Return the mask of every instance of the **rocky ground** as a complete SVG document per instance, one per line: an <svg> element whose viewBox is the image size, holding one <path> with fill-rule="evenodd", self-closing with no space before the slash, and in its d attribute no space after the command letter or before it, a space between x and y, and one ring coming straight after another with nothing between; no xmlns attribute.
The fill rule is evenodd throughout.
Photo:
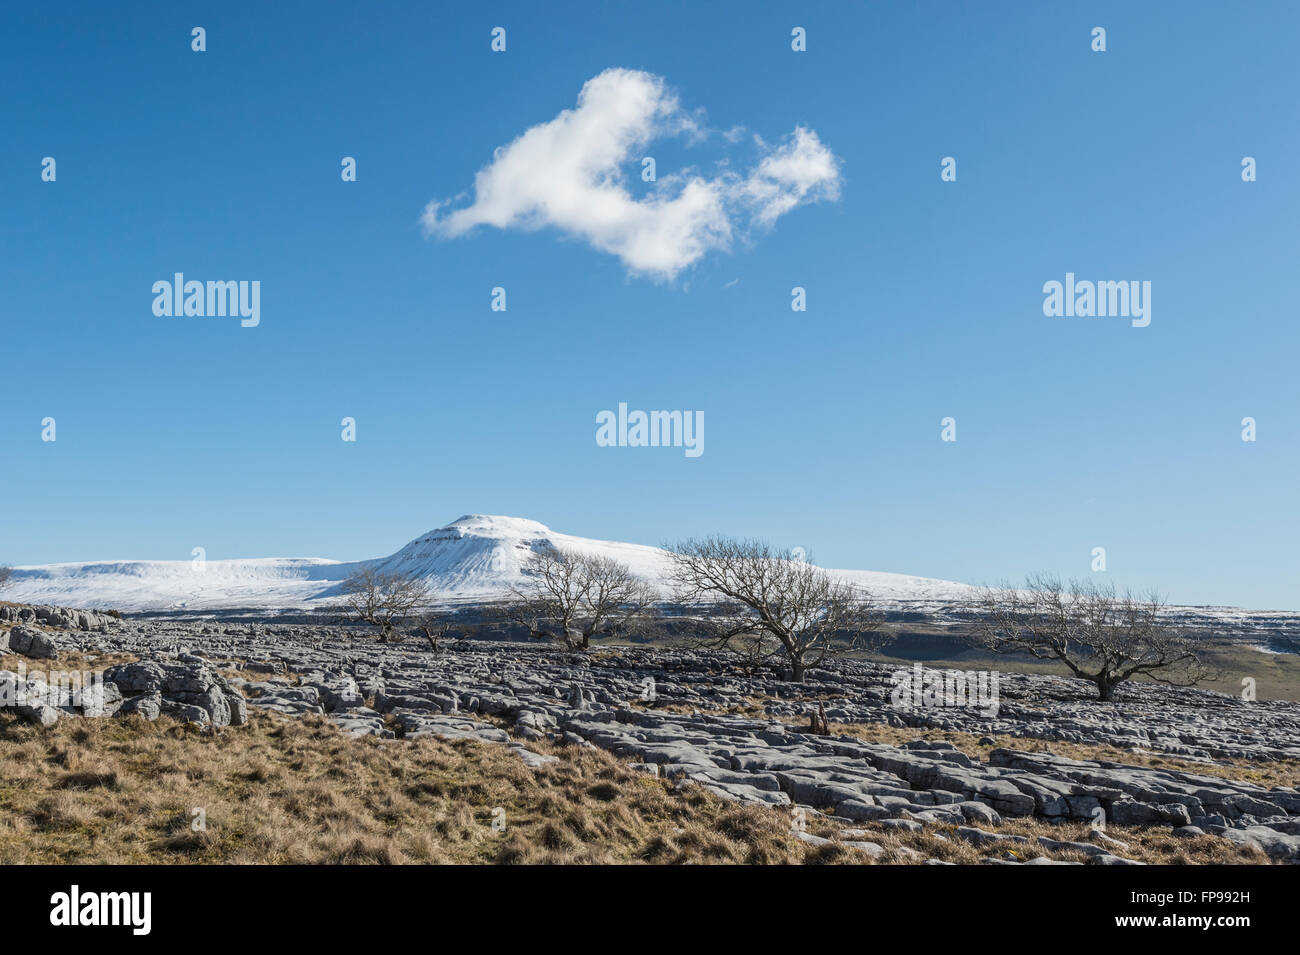
<svg viewBox="0 0 1300 955"><path fill-rule="evenodd" d="M770 674L737 675L716 653L681 649L605 648L579 655L536 644L470 640L445 643L436 653L423 641L380 645L371 634L339 627L223 623L196 619L125 619L58 609L0 607L0 649L37 660L56 654L131 660L106 667L102 689L43 696L31 677L0 671L0 686L35 723L134 712L151 719L162 713L205 725L240 724L250 705L286 714L325 713L349 733L397 739L430 734L510 746L531 766L554 758L528 748L535 740L599 747L651 774L698 784L727 799L828 815L842 826L840 837L869 853L875 849L859 825L912 830L938 826L951 838L1010 848L1027 837L996 832L1005 818L1090 822L1090 840L1057 843L1100 864L1124 864L1124 847L1106 836L1105 825L1159 827L1178 836L1211 835L1258 848L1275 861L1300 862L1300 792L1288 786L1260 785L1225 767L1284 765L1300 760L1300 703L1246 701L1221 694L1144 684L1127 687L1115 703L1099 704L1081 681L999 673L997 706L906 706L892 700L898 666L839 661L797 686ZM978 734L987 746L975 756L947 742L917 739L897 745L805 730L811 715L822 711L830 724L866 724ZM1055 755L1054 747L1101 746L1176 758L1180 769ZM994 745L994 738L1024 739L1024 746Z"/></svg>

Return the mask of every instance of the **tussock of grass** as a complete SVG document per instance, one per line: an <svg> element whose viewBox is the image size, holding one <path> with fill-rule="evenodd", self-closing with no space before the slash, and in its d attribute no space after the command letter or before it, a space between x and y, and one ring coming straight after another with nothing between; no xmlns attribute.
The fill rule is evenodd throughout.
<svg viewBox="0 0 1300 955"><path fill-rule="evenodd" d="M134 662L140 658L132 654L89 654L76 651L61 651L53 659L37 659L14 653L0 653L0 670L19 671L21 665L29 674L35 671L48 673L52 671L101 672L111 666L121 663Z"/></svg>
<svg viewBox="0 0 1300 955"><path fill-rule="evenodd" d="M289 718L255 711L249 725L210 734L167 719L66 720L45 731L0 713L0 755L7 769L0 786L0 863L631 863L755 863L866 862L864 855L844 846L809 846L793 837L788 814L772 809L738 807L691 785L677 791L666 782L632 771L603 750L554 748L558 762L531 771L506 747L424 737L406 742L349 738L324 717ZM493 808L504 809L505 832L493 831ZM204 809L207 830L193 830L194 809Z"/></svg>

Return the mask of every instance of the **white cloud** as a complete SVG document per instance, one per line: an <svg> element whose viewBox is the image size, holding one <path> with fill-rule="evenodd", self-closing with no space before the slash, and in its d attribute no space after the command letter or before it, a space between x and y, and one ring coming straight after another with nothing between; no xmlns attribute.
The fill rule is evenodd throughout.
<svg viewBox="0 0 1300 955"><path fill-rule="evenodd" d="M530 129L509 144L496 150L492 161L475 175L472 204L452 209L457 200L431 201L421 217L427 233L451 239L482 225L530 230L552 227L584 240L597 249L619 256L630 271L668 280L712 251L729 249L734 238L755 226L770 228L777 218L802 203L839 198L839 161L811 130L797 126L789 142L773 149L759 144L765 155L747 177L736 174L721 163L723 171L710 179L696 172L660 176L655 191L644 198L633 198L621 180L638 177L645 147L656 139L683 134L695 141L703 136L699 123L682 109L662 78L643 71L608 69L585 83L576 107ZM635 164L636 176L622 172L625 164Z"/></svg>
<svg viewBox="0 0 1300 955"><path fill-rule="evenodd" d="M820 141L813 131L798 126L790 143L775 150L763 159L756 170L742 185L743 192L755 204L757 220L768 225L802 202L821 199L838 200L840 179L837 159Z"/></svg>

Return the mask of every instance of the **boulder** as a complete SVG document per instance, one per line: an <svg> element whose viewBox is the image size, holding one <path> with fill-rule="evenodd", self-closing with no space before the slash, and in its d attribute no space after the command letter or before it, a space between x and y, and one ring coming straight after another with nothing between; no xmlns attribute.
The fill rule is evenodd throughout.
<svg viewBox="0 0 1300 955"><path fill-rule="evenodd" d="M216 726L241 725L247 720L246 705L240 692L199 658L193 657L189 661L167 664L150 661L116 665L105 670L103 679L116 685L126 699L123 708L136 696L145 695L151 700L158 698L158 710L189 722L210 723ZM145 702L146 712L153 712L153 704ZM126 712L136 712L135 708L129 708ZM195 711L202 711L202 718Z"/></svg>
<svg viewBox="0 0 1300 955"><path fill-rule="evenodd" d="M61 709L56 705L58 693L42 681L25 678L4 669L0 674L0 705L11 708L24 720L45 727L53 726L61 716Z"/></svg>
<svg viewBox="0 0 1300 955"><path fill-rule="evenodd" d="M137 714L149 721L156 720L161 713L162 701L161 693L155 690L125 699L116 711L115 716L120 717Z"/></svg>
<svg viewBox="0 0 1300 955"><path fill-rule="evenodd" d="M51 659L57 656L57 651L54 639L50 635L31 627L20 625L10 629L8 636L8 649L13 652L21 654L35 659Z"/></svg>
<svg viewBox="0 0 1300 955"><path fill-rule="evenodd" d="M1228 829L1221 835L1231 841L1241 844L1254 846L1265 852L1273 860L1293 864L1300 864L1300 836L1287 834L1262 826L1252 826L1242 830Z"/></svg>
<svg viewBox="0 0 1300 955"><path fill-rule="evenodd" d="M1157 825L1185 826L1191 824L1191 818L1186 807L1176 803L1157 805L1129 799L1113 801L1107 811L1108 818L1113 824L1138 826Z"/></svg>

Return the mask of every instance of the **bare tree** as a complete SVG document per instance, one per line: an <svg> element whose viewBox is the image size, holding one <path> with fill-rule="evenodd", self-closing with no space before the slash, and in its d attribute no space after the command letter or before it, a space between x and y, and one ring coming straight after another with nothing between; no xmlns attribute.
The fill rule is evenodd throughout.
<svg viewBox="0 0 1300 955"><path fill-rule="evenodd" d="M985 647L999 653L1023 653L1040 660L1053 660L1064 664L1074 675L1095 684L1101 701L1113 701L1117 685L1138 675L1173 686L1193 686L1208 675L1209 669L1191 636L1164 622L1164 600L1156 593L1138 597L1129 592L1117 594L1113 585L1074 581L1064 584L1053 576L1030 576L1024 588L984 588L977 599L980 614L976 624L976 636Z"/></svg>
<svg viewBox="0 0 1300 955"><path fill-rule="evenodd" d="M530 636L552 639L571 649L588 649L593 637L626 635L647 622L656 599L655 591L624 564L611 557L548 549L538 553L528 585L512 591L513 599L506 612L512 619L528 628Z"/></svg>
<svg viewBox="0 0 1300 955"><path fill-rule="evenodd" d="M794 681L802 683L808 670L822 665L828 657L853 649L874 649L887 642L869 596L812 564L775 550L764 542L713 537L686 541L670 548L674 579L682 603L708 605L700 621L704 641L737 654L743 666L752 668L775 657L785 657Z"/></svg>
<svg viewBox="0 0 1300 955"><path fill-rule="evenodd" d="M413 610L429 601L431 593L427 580L411 575L393 572L382 572L366 563L342 582L341 587L346 606L355 619L379 628L381 643L394 639L396 625L406 618Z"/></svg>
<svg viewBox="0 0 1300 955"><path fill-rule="evenodd" d="M12 567L5 565L0 565L0 589L3 589L7 584L12 575Z"/></svg>
<svg viewBox="0 0 1300 955"><path fill-rule="evenodd" d="M424 636L430 646L432 653L436 654L440 653L440 640L448 634L453 628L453 621L449 616L431 612L426 612L416 615L412 622L414 629Z"/></svg>

